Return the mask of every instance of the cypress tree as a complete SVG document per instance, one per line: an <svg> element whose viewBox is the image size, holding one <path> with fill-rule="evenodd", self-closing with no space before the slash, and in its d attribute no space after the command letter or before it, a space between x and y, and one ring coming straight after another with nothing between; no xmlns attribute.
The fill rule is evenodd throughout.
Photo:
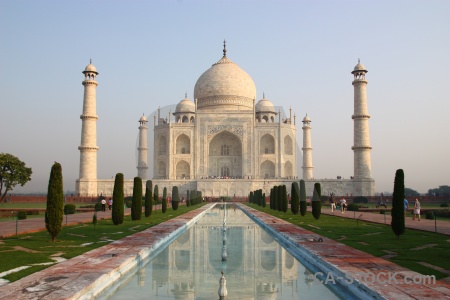
<svg viewBox="0 0 450 300"><path fill-rule="evenodd" d="M49 180L47 198L47 204L45 216L46 228L52 238L53 243L62 228L64 205L63 183L62 172L62 168L59 163L55 162L52 167Z"/></svg>
<svg viewBox="0 0 450 300"><path fill-rule="evenodd" d="M299 189L298 184L297 182L293 182L291 185L291 211L294 215L299 213Z"/></svg>
<svg viewBox="0 0 450 300"><path fill-rule="evenodd" d="M272 209L273 209L272 201L273 189L273 188L270 189L269 198L269 208Z"/></svg>
<svg viewBox="0 0 450 300"><path fill-rule="evenodd" d="M113 192L112 215L112 220L115 225L119 225L123 223L124 219L124 175L121 173L117 173L115 177L114 187Z"/></svg>
<svg viewBox="0 0 450 300"><path fill-rule="evenodd" d="M162 213L165 213L167 210L167 189L165 186L163 190L162 203Z"/></svg>
<svg viewBox="0 0 450 300"><path fill-rule="evenodd" d="M159 198L159 190L158 185L155 185L154 190L154 191L153 195L155 204L158 204Z"/></svg>
<svg viewBox="0 0 450 300"><path fill-rule="evenodd" d="M177 210L178 209L179 201L180 201L178 188L177 186L173 186L172 191L172 206L173 210Z"/></svg>
<svg viewBox="0 0 450 300"><path fill-rule="evenodd" d="M286 185L282 185L282 211L286 213L288 209L288 205L287 190Z"/></svg>
<svg viewBox="0 0 450 300"><path fill-rule="evenodd" d="M263 199L262 206L265 207L266 207L266 196L264 192L262 198Z"/></svg>
<svg viewBox="0 0 450 300"><path fill-rule="evenodd" d="M312 201L311 203L312 207L312 213L314 217L316 220L320 218L321 210L321 190L320 183L315 183L314 185L314 189Z"/></svg>
<svg viewBox="0 0 450 300"><path fill-rule="evenodd" d="M141 219L142 209L142 179L139 177L135 177L134 179L133 194L132 200L131 215L132 220L139 220Z"/></svg>
<svg viewBox="0 0 450 300"><path fill-rule="evenodd" d="M283 203L282 205L283 200L282 187L280 184L277 188L277 209L278 211L282 211L283 209Z"/></svg>
<svg viewBox="0 0 450 300"><path fill-rule="evenodd" d="M189 207L190 205L190 192L191 191L187 190L186 202L186 206Z"/></svg>
<svg viewBox="0 0 450 300"><path fill-rule="evenodd" d="M307 210L306 195L306 191L305 182L302 178L302 180L300 180L300 212L301 216L305 216Z"/></svg>
<svg viewBox="0 0 450 300"><path fill-rule="evenodd" d="M152 191L153 189L152 182L151 180L147 180L146 184L145 201L145 217L149 217L151 215L153 206L153 199Z"/></svg>
<svg viewBox="0 0 450 300"><path fill-rule="evenodd" d="M254 202L253 199L254 197L253 192L252 190L249 194L249 203L253 203Z"/></svg>
<svg viewBox="0 0 450 300"><path fill-rule="evenodd" d="M402 169L397 169L395 176L394 186L392 208L391 212L392 218L391 223L391 227L394 233L399 240L400 235L405 232L405 217L404 204L405 194L404 177L404 173Z"/></svg>

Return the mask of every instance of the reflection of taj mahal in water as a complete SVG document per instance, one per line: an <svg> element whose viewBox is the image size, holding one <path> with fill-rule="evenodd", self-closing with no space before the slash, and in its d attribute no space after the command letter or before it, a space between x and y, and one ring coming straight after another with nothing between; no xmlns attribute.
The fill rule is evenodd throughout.
<svg viewBox="0 0 450 300"><path fill-rule="evenodd" d="M306 116L302 119L303 145L302 177L298 175L296 144L297 124L296 117L289 108L289 115L285 116L265 97L256 103L256 87L251 77L228 57L224 42L223 57L200 76L195 85L193 102L186 97L177 104L175 111L162 115L160 108L150 121L153 125L153 156L150 160L153 176L148 176L149 160L147 117L143 116L139 119L138 174L143 180L151 179L161 188L166 187L170 192L173 186L178 186L182 195L188 190L201 190L204 196L247 196L250 190L263 189L268 196L271 186L285 184L290 185L293 180L304 179L306 183L307 195L312 195L314 182L321 182L323 194L333 193L337 195L344 195L348 194L369 196L374 195L375 183L371 176L370 142L366 90L367 81L364 75L368 72L363 65L358 63L352 73L354 77L354 113L352 117L354 122L354 176L350 179L315 179L313 175L312 150L310 118ZM111 195L114 183L112 179L101 180L97 178L96 109L96 88L98 84L96 80L98 73L93 65L89 64L85 69L83 114L81 115L82 123L82 133L80 149L80 171L76 186L77 193L82 196ZM125 194L132 194L133 180L125 180Z"/></svg>
<svg viewBox="0 0 450 300"><path fill-rule="evenodd" d="M267 233L239 209L222 209L218 205L206 214L193 226L180 236L149 263L138 271L129 286L123 291L118 290L113 299L121 299L130 296L126 293L137 293L141 287L147 297L156 296L171 299L212 299L211 295L216 295L219 287L219 278L222 271L226 274L226 288L228 292L228 299L298 299L299 295L308 296L324 296L332 293L323 286L313 284L312 273L302 265ZM226 240L227 259L223 262L223 240ZM226 227L225 234L221 231ZM222 226L221 219L225 220Z"/></svg>

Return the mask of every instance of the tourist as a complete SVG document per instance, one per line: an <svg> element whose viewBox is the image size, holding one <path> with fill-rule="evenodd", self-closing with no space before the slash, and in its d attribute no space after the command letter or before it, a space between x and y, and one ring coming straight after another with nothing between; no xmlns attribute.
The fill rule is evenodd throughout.
<svg viewBox="0 0 450 300"><path fill-rule="evenodd" d="M331 207L332 212L334 212L335 208L336 210L336 205L335 200L333 195L331 195L329 200Z"/></svg>
<svg viewBox="0 0 450 300"><path fill-rule="evenodd" d="M420 220L420 210L421 206L420 208L420 203L418 199L416 198L415 200L413 216L413 220L415 220L416 214L419 222Z"/></svg>
<svg viewBox="0 0 450 300"><path fill-rule="evenodd" d="M409 205L408 201L405 197L404 202L404 214L406 218L407 209L408 211Z"/></svg>
<svg viewBox="0 0 450 300"><path fill-rule="evenodd" d="M111 212L112 206L112 200L111 197L108 201L109 212L110 210Z"/></svg>
<svg viewBox="0 0 450 300"><path fill-rule="evenodd" d="M342 197L340 201L341 211L341 213L344 213L347 206L347 205L346 201L344 197Z"/></svg>
<svg viewBox="0 0 450 300"><path fill-rule="evenodd" d="M102 207L102 211L105 212L106 210L106 200L104 199L101 200Z"/></svg>

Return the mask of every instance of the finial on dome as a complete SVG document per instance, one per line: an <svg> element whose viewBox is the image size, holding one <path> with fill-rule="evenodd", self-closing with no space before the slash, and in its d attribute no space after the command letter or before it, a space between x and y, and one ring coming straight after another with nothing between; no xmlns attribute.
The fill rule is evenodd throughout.
<svg viewBox="0 0 450 300"><path fill-rule="evenodd" d="M224 38L223 46L224 44L223 54L224 58L226 55L226 51L227 53L226 46L226 41Z"/></svg>
<svg viewBox="0 0 450 300"><path fill-rule="evenodd" d="M263 92L263 99L265 99L265 92Z"/></svg>
<svg viewBox="0 0 450 300"><path fill-rule="evenodd" d="M90 64L92 64L92 59L90 59Z"/></svg>
<svg viewBox="0 0 450 300"><path fill-rule="evenodd" d="M185 100L187 97L187 92L185 92Z"/></svg>
<svg viewBox="0 0 450 300"><path fill-rule="evenodd" d="M360 63L360 58L358 58L358 63Z"/></svg>

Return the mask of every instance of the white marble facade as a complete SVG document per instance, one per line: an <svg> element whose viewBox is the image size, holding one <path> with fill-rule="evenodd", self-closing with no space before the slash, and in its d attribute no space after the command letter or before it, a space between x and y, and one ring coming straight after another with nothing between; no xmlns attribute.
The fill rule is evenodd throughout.
<svg viewBox="0 0 450 300"><path fill-rule="evenodd" d="M173 185L177 185L182 196L188 190L201 190L206 197L233 196L246 196L250 191L261 188L268 194L273 185L286 184L289 190L292 182L300 180L297 169L296 140L296 118L289 109L289 115L284 117L264 95L257 101L256 87L251 77L242 69L228 58L224 43L223 56L199 77L194 89L194 100L188 99L187 94L177 105L175 111L168 116L161 116L159 108L150 125L150 131L153 124L154 138L152 145L154 154L148 163L147 130L147 121L144 116L139 120L138 175L144 180L150 179L161 188L166 186L170 192ZM355 123L355 143L353 149L355 156L355 179L321 180L313 177L311 130L309 116L303 118L303 178L306 182L307 195L312 195L314 182L322 182L322 194L333 193L337 195L374 195L375 183L370 174L370 150L368 132L367 98L365 92L365 68L359 63L351 73L355 74L355 112L353 116ZM112 195L113 180L86 179L81 177L77 182L77 194L82 195ZM129 194L132 190L133 179L125 180L125 193ZM80 165L85 165L88 160L83 161L86 153L81 150ZM153 172L152 178L146 178L149 165ZM87 134L83 128L82 137ZM90 136L96 136L91 131Z"/></svg>

